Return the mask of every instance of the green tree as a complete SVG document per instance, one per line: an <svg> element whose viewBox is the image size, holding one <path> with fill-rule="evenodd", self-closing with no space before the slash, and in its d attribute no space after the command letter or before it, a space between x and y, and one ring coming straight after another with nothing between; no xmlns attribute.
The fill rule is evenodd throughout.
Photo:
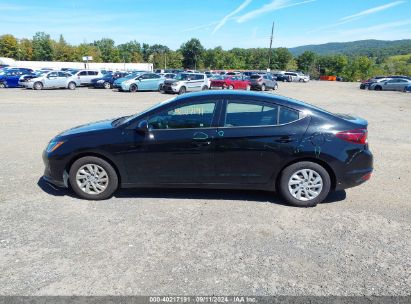
<svg viewBox="0 0 411 304"><path fill-rule="evenodd" d="M104 62L120 62L120 53L118 49L116 48L114 40L107 38L103 38L103 39L96 41L94 41L93 45L98 49L100 56L101 60Z"/></svg>
<svg viewBox="0 0 411 304"><path fill-rule="evenodd" d="M274 51L275 64L275 68L277 68L281 70L286 70L290 62L293 58L292 54L290 52L287 48L276 48Z"/></svg>
<svg viewBox="0 0 411 304"><path fill-rule="evenodd" d="M17 40L13 35L7 34L5 35L0 36L0 56L3 57L13 58L18 59L18 44Z"/></svg>
<svg viewBox="0 0 411 304"><path fill-rule="evenodd" d="M52 61L54 57L53 50L53 46L52 41L49 35L43 32L38 32L34 35L33 40L33 59L39 61Z"/></svg>
<svg viewBox="0 0 411 304"><path fill-rule="evenodd" d="M58 61L69 62L67 61L72 61L74 56L73 48L68 44L67 43L62 35L60 35L59 40L59 41L54 43L54 59Z"/></svg>
<svg viewBox="0 0 411 304"><path fill-rule="evenodd" d="M142 62L143 60L142 54L141 51L141 44L134 40L120 45L117 47L119 51L120 55L121 61L126 62Z"/></svg>
<svg viewBox="0 0 411 304"><path fill-rule="evenodd" d="M31 61L33 58L33 45L31 40L29 39L24 38L19 41L19 54L20 60L29 61Z"/></svg>
<svg viewBox="0 0 411 304"><path fill-rule="evenodd" d="M306 73L310 72L312 69L315 63L316 59L316 54L313 52L309 51L305 51L304 53L297 57L296 61L297 61L298 70L302 71Z"/></svg>
<svg viewBox="0 0 411 304"><path fill-rule="evenodd" d="M203 55L205 51L205 50L201 43L199 39L193 38L192 39L181 45L180 50L183 56L183 67L185 68L196 69L201 67L202 63Z"/></svg>

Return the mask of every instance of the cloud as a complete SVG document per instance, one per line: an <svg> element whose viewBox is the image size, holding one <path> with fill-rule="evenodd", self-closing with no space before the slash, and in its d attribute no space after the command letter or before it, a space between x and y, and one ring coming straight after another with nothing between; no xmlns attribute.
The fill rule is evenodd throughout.
<svg viewBox="0 0 411 304"><path fill-rule="evenodd" d="M239 17L238 16L237 22L242 23L248 21L268 12L274 11L285 8L303 4L313 2L317 0L308 0L297 2L296 2L292 0L272 0L271 2L257 9L247 13Z"/></svg>
<svg viewBox="0 0 411 304"><path fill-rule="evenodd" d="M360 18L382 11L386 10L392 7L405 3L405 1L396 1L391 3L368 9L352 15L341 18L339 21L343 22L347 22L359 19Z"/></svg>
<svg viewBox="0 0 411 304"><path fill-rule="evenodd" d="M220 20L216 27L214 29L212 33L214 34L216 32L222 27L224 26L226 22L234 16L241 11L246 7L253 1L251 0L245 0L242 4L233 11Z"/></svg>
<svg viewBox="0 0 411 304"><path fill-rule="evenodd" d="M346 36L351 36L374 33L379 34L380 34L387 30L400 27L407 26L411 25L411 19L404 19L406 20L401 20L393 22L380 24L369 27L363 28L359 28L341 31L340 32L341 35Z"/></svg>
<svg viewBox="0 0 411 304"><path fill-rule="evenodd" d="M184 29L185 30L180 31L180 33L195 31L202 29L206 29L216 25L220 22L216 21L210 23L197 26Z"/></svg>

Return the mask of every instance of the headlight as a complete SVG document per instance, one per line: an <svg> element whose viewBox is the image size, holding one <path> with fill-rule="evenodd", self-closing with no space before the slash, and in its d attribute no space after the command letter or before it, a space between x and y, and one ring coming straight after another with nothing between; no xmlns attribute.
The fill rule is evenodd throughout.
<svg viewBox="0 0 411 304"><path fill-rule="evenodd" d="M98 80L97 83L104 83L104 80Z"/></svg>
<svg viewBox="0 0 411 304"><path fill-rule="evenodd" d="M180 83L177 82L175 82L170 85L175 86L176 86Z"/></svg>
<svg viewBox="0 0 411 304"><path fill-rule="evenodd" d="M65 141L56 141L52 140L48 145L45 152L50 153L54 151L60 147L64 142Z"/></svg>

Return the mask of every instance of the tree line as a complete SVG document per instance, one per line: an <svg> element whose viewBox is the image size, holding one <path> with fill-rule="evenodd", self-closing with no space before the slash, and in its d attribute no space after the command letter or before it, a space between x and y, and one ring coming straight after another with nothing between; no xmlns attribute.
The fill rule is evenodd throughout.
<svg viewBox="0 0 411 304"><path fill-rule="evenodd" d="M319 55L311 51L306 51L295 58L287 48L275 48L270 51L268 48L234 48L230 50L225 50L220 47L206 49L198 39L193 38L182 44L178 50L172 50L165 45L157 44L151 45L134 41L116 45L113 39L105 38L89 43L74 45L67 43L62 35L56 40L51 39L50 35L43 32L38 32L30 39L25 38L19 39L9 34L0 36L0 57L9 57L17 60L54 61L82 61L82 56L93 56L93 62L152 62L155 68L177 68L221 70L225 69L246 70L265 70L269 68L273 70L298 70L309 74L314 78L324 75L336 75L348 81L353 81L377 75L394 74L411 75L411 55L369 57L371 56L337 54L333 55ZM271 58L269 67L269 57Z"/></svg>

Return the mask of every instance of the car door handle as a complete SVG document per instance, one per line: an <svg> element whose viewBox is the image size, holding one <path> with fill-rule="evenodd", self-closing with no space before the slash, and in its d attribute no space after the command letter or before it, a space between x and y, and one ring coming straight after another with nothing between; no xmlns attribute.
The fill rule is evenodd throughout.
<svg viewBox="0 0 411 304"><path fill-rule="evenodd" d="M282 136L274 141L277 141L275 142L282 143L288 143L293 141L293 139L289 136Z"/></svg>

